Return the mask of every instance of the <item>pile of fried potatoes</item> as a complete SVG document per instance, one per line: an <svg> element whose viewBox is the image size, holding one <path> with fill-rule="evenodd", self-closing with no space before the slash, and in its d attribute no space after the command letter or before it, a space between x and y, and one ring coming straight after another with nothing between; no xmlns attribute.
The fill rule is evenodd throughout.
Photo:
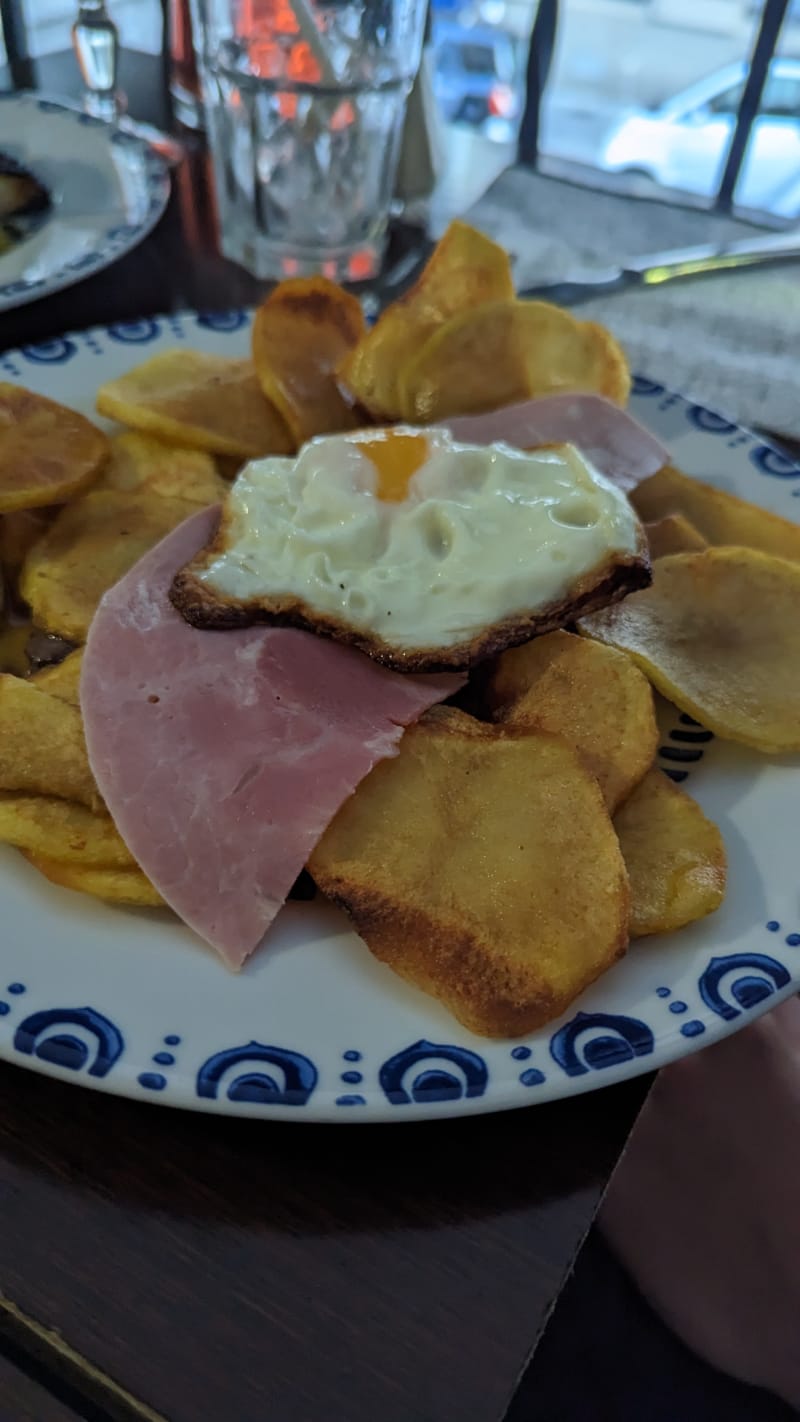
<svg viewBox="0 0 800 1422"><path fill-rule="evenodd" d="M625 953L630 940L678 929L718 908L725 891L725 852L720 833L689 796L656 768L655 689L701 725L756 752L800 750L800 528L667 465L630 495L648 536L655 571L652 586L614 606L503 654L477 672L455 706L436 707L405 733L398 756L377 766L338 814L312 856L309 868L320 890L344 906L372 953L443 1003L473 1031L493 1035L523 1034L561 1013L581 990ZM0 384L0 835L54 883L119 903L159 907L161 900L121 839L94 783L84 744L79 697L82 646L102 595L153 545L197 508L219 501L244 460L291 453L312 436L377 423L425 424L562 390L596 391L624 405L631 385L625 356L609 331L546 303L516 299L506 252L477 231L454 222L414 287L367 329L357 299L321 276L287 281L276 286L254 316L251 359L231 359L185 350L163 352L99 388L97 411L124 428L109 436L82 415L15 385ZM43 642L61 658L48 665L28 653Z"/></svg>

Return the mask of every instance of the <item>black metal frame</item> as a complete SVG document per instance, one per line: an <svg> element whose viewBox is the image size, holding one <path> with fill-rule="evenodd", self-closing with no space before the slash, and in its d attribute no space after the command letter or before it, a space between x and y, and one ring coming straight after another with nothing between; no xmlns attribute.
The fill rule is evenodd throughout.
<svg viewBox="0 0 800 1422"><path fill-rule="evenodd" d="M740 104L720 184L712 206L719 211L730 211L754 121L758 114L770 63L774 55L789 0L765 0L761 21L750 60L747 79ZM539 154L539 135L542 99L552 63L558 27L559 0L539 0L531 36L528 58L526 102L518 140L518 162L533 167L537 165Z"/></svg>
<svg viewBox="0 0 800 1422"><path fill-rule="evenodd" d="M22 0L0 0L0 23L6 50L8 67L14 88L28 88L33 86L34 79L32 62L28 53L25 23Z"/></svg>

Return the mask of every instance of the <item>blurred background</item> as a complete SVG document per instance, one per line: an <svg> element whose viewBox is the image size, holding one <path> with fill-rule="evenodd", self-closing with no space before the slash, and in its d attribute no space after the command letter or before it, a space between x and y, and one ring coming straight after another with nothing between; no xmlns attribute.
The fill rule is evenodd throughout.
<svg viewBox="0 0 800 1422"><path fill-rule="evenodd" d="M541 167L563 173L565 164L581 166L584 180L598 170L701 196L715 194L735 121L748 61L760 17L762 0L561 0L555 55L544 100L539 138ZM442 175L434 198L434 213L440 222L479 196L498 173L515 159L517 132L524 107L527 51L538 0L432 0L427 61L439 118ZM791 0L737 187L736 203L787 218L800 216L800 0ZM33 58L68 48L76 6L72 0L22 0L29 50ZM162 14L160 0L109 0L124 47L157 54L161 46Z"/></svg>

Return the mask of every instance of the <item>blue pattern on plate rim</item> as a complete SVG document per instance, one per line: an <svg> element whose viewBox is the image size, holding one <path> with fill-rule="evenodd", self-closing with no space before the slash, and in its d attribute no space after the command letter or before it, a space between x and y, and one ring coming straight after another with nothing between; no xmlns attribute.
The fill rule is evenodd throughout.
<svg viewBox="0 0 800 1422"><path fill-rule="evenodd" d="M461 1045L420 1039L368 1069L363 1051L350 1047L340 1053L342 1062L359 1062L362 1069L340 1071L339 1082L353 1087L364 1083L393 1107L450 1105L454 1101L483 1098L490 1083L490 1066L479 1052ZM318 1087L322 1071L304 1052L254 1041L216 1051L195 1069L195 1093L200 1099L246 1103L249 1107L307 1106ZM690 1006L685 982L679 999L665 983L653 989L654 1004L669 1014L679 1035L689 1040L703 1036L716 1018L731 1022L745 1013L763 1010L765 1003L789 985L792 977L785 965L766 953L752 952L713 956L697 980L692 1009L708 1016L685 1016ZM60 1006L28 1013L16 1027L10 1024L13 1050L72 1076L105 1079L124 1059L127 1045L120 1027L96 1008ZM569 1078L585 1077L653 1055L659 1022L617 1013L579 1011L551 1035L547 1046L552 1063ZM135 1074L136 1086L146 1094L169 1092L169 1073L178 1063L174 1049L184 1045L178 1033L167 1033L150 1056L152 1066ZM536 1049L518 1042L509 1048L511 1059L523 1066L516 1080L526 1094L549 1079L541 1065L529 1064ZM14 1001L0 1000L0 1020L9 1016L29 986L16 980L4 990ZM335 1107L350 1109L370 1104L368 1096L348 1091L334 1096ZM782 931L781 922L770 918L763 927L771 936ZM800 931L784 934L786 945L800 948Z"/></svg>
<svg viewBox="0 0 800 1422"><path fill-rule="evenodd" d="M125 1071L127 1086L147 1098L186 1100L187 1074L198 1101L239 1104L273 1114L273 1107L314 1108L317 1099L334 1104L339 1118L360 1118L358 1108L386 1104L392 1113L421 1105L448 1114L454 1103L487 1101L500 1043L485 1047L420 1039L378 1057L346 1040L334 1066L316 1061L292 1044L259 1039L232 1045L223 1041L211 1055L192 1054L191 1033L170 1031L153 1042L131 1044L131 1034L98 1008L28 1004L38 997L25 982L11 981L0 995L0 1027L14 1053L68 1079L102 1080ZM514 1063L520 1104L536 1100L536 1087L566 1079L584 1086L597 1077L624 1075L626 1064L637 1063L646 1071L660 1044L668 1038L698 1045L784 993L798 973L787 966L795 955L800 966L800 926L771 917L762 926L771 952L752 951L711 956L692 982L656 983L636 1014L578 1011L544 1038L501 1045L504 1055ZM105 343L145 346L168 333L189 342L198 325L223 337L247 327L250 311L172 314L103 328L5 353L5 369L13 362L18 379L22 363L57 366L70 361L84 348L102 356ZM691 717L677 711L663 733L657 759L664 773L680 783L696 772L715 737ZM692 426L711 436L730 436L730 423L640 377L633 388L639 396L668 399ZM800 471L782 453L745 435L746 455L755 473L787 482L800 476ZM785 963L774 953L786 949Z"/></svg>
<svg viewBox="0 0 800 1422"><path fill-rule="evenodd" d="M150 146L134 136L117 130L110 137L111 145L135 150L141 159L137 178L142 187L144 214L139 222L120 225L118 221L96 236L92 250L63 264L45 279L20 277L0 285L0 304L30 295L44 287L50 293L68 284L73 275L88 275L111 264L147 235L163 211L169 195L170 179L163 161ZM106 128L105 123L57 101L40 99L28 94L10 93L0 97L12 99L21 105L33 105L41 112L60 116L64 122L71 121L80 127Z"/></svg>

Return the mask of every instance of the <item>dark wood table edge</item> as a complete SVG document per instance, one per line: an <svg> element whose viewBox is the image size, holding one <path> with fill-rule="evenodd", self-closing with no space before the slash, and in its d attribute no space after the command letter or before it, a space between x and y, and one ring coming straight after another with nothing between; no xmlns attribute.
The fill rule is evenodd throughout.
<svg viewBox="0 0 800 1422"><path fill-rule="evenodd" d="M66 1407L72 1409L83 1422L170 1422L165 1417L137 1398L110 1376L77 1351L59 1331L45 1326L24 1312L10 1299L0 1292L0 1356Z"/></svg>

